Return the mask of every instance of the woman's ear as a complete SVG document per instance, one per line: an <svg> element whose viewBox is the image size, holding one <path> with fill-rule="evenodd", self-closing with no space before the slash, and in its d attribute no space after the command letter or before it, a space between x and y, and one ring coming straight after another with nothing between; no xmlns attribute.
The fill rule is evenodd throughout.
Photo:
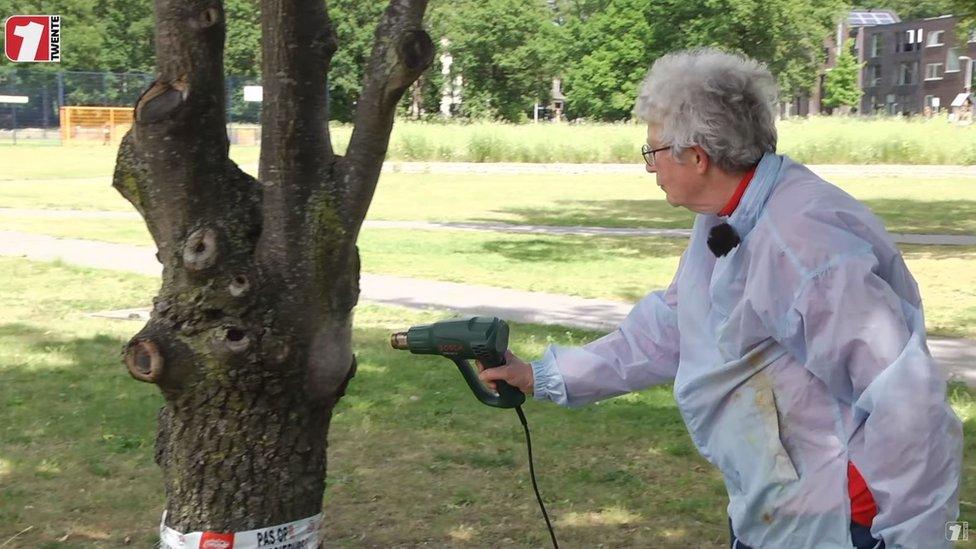
<svg viewBox="0 0 976 549"><path fill-rule="evenodd" d="M708 155L701 146L695 145L690 150L694 153L694 157L696 172L703 175L708 170L710 163L710 159Z"/></svg>

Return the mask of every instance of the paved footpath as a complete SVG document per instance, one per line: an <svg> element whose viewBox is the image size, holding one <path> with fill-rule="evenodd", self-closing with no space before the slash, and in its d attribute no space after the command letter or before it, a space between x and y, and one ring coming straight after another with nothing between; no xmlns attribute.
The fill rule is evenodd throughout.
<svg viewBox="0 0 976 549"><path fill-rule="evenodd" d="M415 308L452 310L462 314L494 315L515 321L559 325L605 331L614 329L631 309L630 303L465 284L414 279L402 277L364 273L361 278L361 297L362 301ZM133 272L151 276L159 276L161 267L154 257L155 250L150 247L108 243L75 239L61 239L30 233L0 231L0 255L24 257L33 260L61 260L76 265ZM976 340L929 338L931 352L952 377L963 381L976 388ZM144 315L145 311L133 310L134 315Z"/></svg>

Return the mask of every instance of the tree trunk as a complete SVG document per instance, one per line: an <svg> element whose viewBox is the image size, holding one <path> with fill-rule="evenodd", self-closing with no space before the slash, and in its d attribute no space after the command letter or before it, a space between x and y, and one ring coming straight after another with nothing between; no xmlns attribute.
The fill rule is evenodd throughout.
<svg viewBox="0 0 976 549"><path fill-rule="evenodd" d="M392 0L379 24L346 157L335 155L330 144L326 98L328 65L338 45L323 0L264 0L262 8L264 106L259 181L242 172L228 157L222 59L225 24L222 3L211 0L155 0L157 79L135 103L135 124L120 146L113 186L141 212L157 246L164 273L150 320L124 349L123 358L133 378L157 384L167 401L158 416L156 461L165 473L166 525L178 531L241 532L312 517L321 511L326 471L326 440L332 410L356 369L351 344L352 311L358 299L359 261L356 239L380 174L398 99L433 59L433 44L420 26L427 0Z"/></svg>

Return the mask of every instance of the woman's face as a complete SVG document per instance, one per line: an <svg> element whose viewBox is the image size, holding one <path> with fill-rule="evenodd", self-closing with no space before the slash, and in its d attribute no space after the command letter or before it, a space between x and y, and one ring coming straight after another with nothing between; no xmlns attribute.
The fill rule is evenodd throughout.
<svg viewBox="0 0 976 549"><path fill-rule="evenodd" d="M669 149L664 150L654 153L654 167L646 163L646 171L656 174L658 186L665 192L668 203L673 206L680 206L696 212L702 212L701 208L708 208L705 198L706 180L699 168L700 161L698 157L700 153L694 149L685 149L677 160ZM648 124L647 137L647 144L653 149L671 145L660 140L660 128L654 124Z"/></svg>

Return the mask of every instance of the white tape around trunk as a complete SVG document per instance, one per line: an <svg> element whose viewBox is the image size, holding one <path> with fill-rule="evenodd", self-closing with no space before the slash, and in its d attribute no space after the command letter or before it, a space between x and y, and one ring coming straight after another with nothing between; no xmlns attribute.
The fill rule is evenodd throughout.
<svg viewBox="0 0 976 549"><path fill-rule="evenodd" d="M164 511L160 527L161 549L318 549L318 533L322 514L285 524L243 532L233 533L195 532L183 534L166 526L166 512Z"/></svg>

